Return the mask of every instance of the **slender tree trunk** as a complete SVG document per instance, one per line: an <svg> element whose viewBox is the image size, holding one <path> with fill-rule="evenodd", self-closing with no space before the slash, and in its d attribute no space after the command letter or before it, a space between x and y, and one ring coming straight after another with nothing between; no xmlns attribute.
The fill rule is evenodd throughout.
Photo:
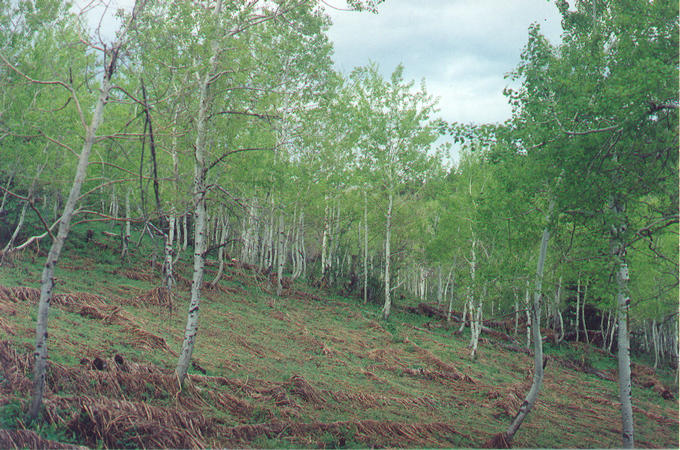
<svg viewBox="0 0 680 450"><path fill-rule="evenodd" d="M471 322L471 355L470 353L471 359L475 360L477 356L477 351L478 347L479 339L481 332L483 309L483 303L481 297L480 297L477 302L476 308L471 309L470 313L472 319ZM471 302L471 308L475 305Z"/></svg>
<svg viewBox="0 0 680 450"><path fill-rule="evenodd" d="M115 219L118 219L119 212L119 208L118 197L116 191L115 185L113 185L111 191L111 202L109 210L109 215ZM112 220L109 225L109 230L113 230L118 220Z"/></svg>
<svg viewBox="0 0 680 450"><path fill-rule="evenodd" d="M241 259L244 263L251 264L252 246L252 241L251 234L253 233L255 208L254 203L255 200L253 199L248 209L247 217L244 216L243 219L242 231L243 241L241 252Z"/></svg>
<svg viewBox="0 0 680 450"><path fill-rule="evenodd" d="M630 303L630 299L625 295L628 276L628 270L626 264L622 263L619 269L618 278L617 282L619 290L617 294L618 314L618 362L619 394L621 403L622 423L622 442L624 448L634 448L634 429L632 405L631 371L630 362L630 341L628 331L628 310Z"/></svg>
<svg viewBox="0 0 680 450"><path fill-rule="evenodd" d="M618 312L614 312L611 316L611 324L610 331L609 342L607 350L610 354L612 351L614 337L614 334L618 328L617 313Z"/></svg>
<svg viewBox="0 0 680 450"><path fill-rule="evenodd" d="M215 287L221 278L224 272L225 263L224 258L224 253L228 235L228 226L229 220L225 218L223 210L220 211L221 226L221 230L219 242L218 256L219 262L219 267L217 273L214 278L210 284L210 287Z"/></svg>
<svg viewBox="0 0 680 450"><path fill-rule="evenodd" d="M588 289L588 283L587 278L585 283L583 295L581 309L583 329L584 335L585 335L586 343L589 344L589 335L586 320L585 314L586 300Z"/></svg>
<svg viewBox="0 0 680 450"><path fill-rule="evenodd" d="M385 252L385 276L384 280L385 290L385 301L382 313L384 320L388 320L390 315L391 305L391 300L390 293L391 295L390 276L390 265L391 255L390 251L391 231L391 220L393 204L393 195L390 189L388 201L388 206L386 218L386 229Z"/></svg>
<svg viewBox="0 0 680 450"><path fill-rule="evenodd" d="M284 230L284 217L282 212L279 218L278 228L277 235L277 259L276 263L277 285L276 293L279 298L282 293L283 287L282 280L285 261L285 242L286 240Z"/></svg>
<svg viewBox="0 0 680 450"><path fill-rule="evenodd" d="M443 300L443 291L442 272L441 264L438 265L437 274L438 276L437 281L437 307L440 308Z"/></svg>
<svg viewBox="0 0 680 450"><path fill-rule="evenodd" d="M447 313L447 323L450 323L452 314L453 298L454 296L452 291L449 297L449 299ZM463 324L464 322L464 317L463 319Z"/></svg>
<svg viewBox="0 0 680 450"><path fill-rule="evenodd" d="M330 231L329 226L329 212L328 199L326 195L325 200L324 219L322 239L321 267L321 274L322 284L327 284L327 272L329 264L328 260L330 259L329 250L329 243L328 245Z"/></svg>
<svg viewBox="0 0 680 450"><path fill-rule="evenodd" d="M562 277L559 277L558 286L556 291L555 304L555 309L556 323L559 323L560 330L559 333L556 333L557 337L556 342L557 344L561 343L564 338L564 323L562 315L560 308L561 299Z"/></svg>
<svg viewBox="0 0 680 450"><path fill-rule="evenodd" d="M530 299L529 284L527 281L527 287L525 293L525 298L524 305L525 303L526 325L526 348L529 349L531 345L531 317L532 317L530 312L531 308L530 303Z"/></svg>
<svg viewBox="0 0 680 450"><path fill-rule="evenodd" d="M296 235L296 253L298 262L298 266L293 278L296 279L304 274L305 266L304 241L304 211L300 211L300 215L298 221L298 227Z"/></svg>
<svg viewBox="0 0 680 450"><path fill-rule="evenodd" d="M8 181L2 197L2 201L0 203L0 211L4 210L4 209L8 195L8 193L11 187L16 173L16 169L13 169L8 178Z"/></svg>
<svg viewBox="0 0 680 450"><path fill-rule="evenodd" d="M32 422L38 417L41 408L44 390L47 364L47 331L49 307L53 296L54 278L54 272L62 249L70 230L71 221L87 172L89 157L96 138L96 132L103 120L104 108L108 100L111 85L111 78L115 69L118 55L122 42L118 41L114 46L109 64L105 70L101 84L99 96L94 109L90 123L86 130L85 140L79 157L74 180L59 224L57 236L53 240L44 266L41 279L41 291L37 319L35 338L34 366L32 399L27 418L28 422Z"/></svg>
<svg viewBox="0 0 680 450"><path fill-rule="evenodd" d="M540 327L541 303L543 294L542 289L544 267L550 235L550 228L552 224L552 216L555 203L553 199L550 203L546 226L542 235L540 250L537 266L533 302L531 310L531 325L534 348L534 372L532 385L516 416L505 433L505 440L510 443L523 422L531 411L538 397L542 385L544 373L543 358L543 351Z"/></svg>
<svg viewBox="0 0 680 450"><path fill-rule="evenodd" d="M514 333L515 337L518 333L519 317L519 306L517 298L517 294L515 291L514 312Z"/></svg>
<svg viewBox="0 0 680 450"><path fill-rule="evenodd" d="M164 281L163 285L168 291L172 291L174 286L173 252L173 243L175 223L175 218L173 213L168 216L168 231L165 237L164 254L163 275Z"/></svg>
<svg viewBox="0 0 680 450"><path fill-rule="evenodd" d="M367 193L368 192L364 191L364 246L363 269L363 299L365 305L368 301L368 214Z"/></svg>
<svg viewBox="0 0 680 450"><path fill-rule="evenodd" d="M618 349L617 353L618 367L619 399L621 403L622 425L622 443L624 448L634 448L634 428L632 404L631 370L630 353L630 339L628 329L628 315L630 300L627 294L628 289L627 284L629 280L629 272L626 260L626 247L624 241L624 234L628 225L624 216L624 207L620 199L614 198L611 203L610 208L613 213L615 222L612 227L611 240L611 255L617 266L616 280L617 284L617 309L616 314L618 322Z"/></svg>
<svg viewBox="0 0 680 450"><path fill-rule="evenodd" d="M302 211L300 217L300 246L301 250L302 272L302 277L306 279L307 271L307 256L305 243L304 230L305 227L304 222L304 211Z"/></svg>
<svg viewBox="0 0 680 450"><path fill-rule="evenodd" d="M13 245L21 230L24 222L29 203L34 201L33 196L35 192L37 181L45 166L45 164L40 164L32 181L27 195L28 201L24 202L22 208L17 226L16 226L12 235L7 243L0 253L0 265L5 255L13 250Z"/></svg>
<svg viewBox="0 0 680 450"><path fill-rule="evenodd" d="M579 309L580 303L580 286L581 288L580 280L580 276L577 280L576 306L575 319L576 342L580 341L579 340L579 333L580 327L579 322L580 317L579 313L580 307Z"/></svg>
<svg viewBox="0 0 680 450"><path fill-rule="evenodd" d="M658 357L659 353L658 342L658 335L656 325L656 320L653 320L651 326L651 338L653 346L654 360L654 369L657 369L658 365Z"/></svg>
<svg viewBox="0 0 680 450"><path fill-rule="evenodd" d="M466 321L467 310L468 308L469 300L464 301L464 308L461 317L461 322L460 326L458 330L458 333L462 333L464 329ZM469 297L469 293L468 291L468 295Z"/></svg>
<svg viewBox="0 0 680 450"><path fill-rule="evenodd" d="M127 260L129 248L129 244L131 237L131 225L130 218L131 214L130 209L130 189L128 188L125 199L125 217L126 219L121 243L121 257L123 261Z"/></svg>
<svg viewBox="0 0 680 450"><path fill-rule="evenodd" d="M450 285L451 287L451 292L449 296L447 315L447 323L450 323L451 319L453 303L453 296L454 298L453 287L451 281L453 273L453 266L448 273L443 295L446 299Z"/></svg>
<svg viewBox="0 0 680 450"><path fill-rule="evenodd" d="M185 330L184 338L175 373L181 386L186 376L191 359L198 329L198 321L204 270L206 246L206 193L207 133L207 125L211 101L209 91L211 77L216 67L219 54L218 43L213 43L212 54L209 69L204 75L200 83L199 105L196 128L196 133L194 173L194 187L193 198L195 206L194 247L194 265L191 289L191 298ZM222 1L218 0L213 12L215 17L220 18Z"/></svg>
<svg viewBox="0 0 680 450"><path fill-rule="evenodd" d="M475 291L476 287L475 283L476 279L476 267L477 263L476 258L476 244L477 242L473 235L470 264L471 284L471 296L469 302L470 316L471 320L470 322L471 338L469 346L471 349L470 357L474 360L476 356L477 349L480 332L480 326L482 303L481 298L477 298Z"/></svg>
<svg viewBox="0 0 680 450"><path fill-rule="evenodd" d="M186 212L182 217L182 235L183 239L182 244L182 251L186 251L188 246L188 223L187 225L188 219Z"/></svg>

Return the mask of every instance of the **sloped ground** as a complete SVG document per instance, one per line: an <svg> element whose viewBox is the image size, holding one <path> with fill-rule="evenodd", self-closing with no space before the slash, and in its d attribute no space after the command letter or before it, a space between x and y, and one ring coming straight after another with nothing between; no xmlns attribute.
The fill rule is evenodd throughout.
<svg viewBox="0 0 680 450"><path fill-rule="evenodd" d="M120 447L459 447L480 446L507 426L531 383L531 357L499 348L492 339L482 341L479 359L473 363L468 357L465 338L423 316L397 311L389 323L380 322L376 307L311 291L303 285L289 287L282 298L272 297L270 280L233 264L216 290L206 290L193 371L183 391L179 390L173 371L184 328L189 268L180 265L178 292L174 297L156 287L160 280L147 262L121 268L115 258L94 261L83 257L63 260L58 275L57 295L50 314L50 363L45 404L46 423L27 431L20 422L30 394L31 352L41 257L24 257L12 268L0 267L0 428L0 447L56 447L55 441L89 446ZM536 407L513 441L516 447L617 447L621 441L616 382L604 378L613 374L613 362L592 349L571 349L569 355L586 355L602 366L598 376L578 370L579 363L557 351L547 365L545 385ZM668 389L651 369L637 365L634 395L637 446L674 448L678 446L677 389ZM664 390L674 398L661 397Z"/></svg>

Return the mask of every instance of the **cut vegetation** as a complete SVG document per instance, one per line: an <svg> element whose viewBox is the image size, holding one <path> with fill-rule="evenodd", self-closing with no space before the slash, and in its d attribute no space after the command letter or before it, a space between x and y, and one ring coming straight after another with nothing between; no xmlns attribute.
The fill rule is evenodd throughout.
<svg viewBox="0 0 680 450"><path fill-rule="evenodd" d="M33 317L40 292L35 288L40 268L26 255L0 270L0 359L1 447L57 447L63 444L114 447L371 447L378 446L421 447L480 447L505 427L517 411L532 379L530 355L503 349L504 336L482 335L478 359L469 360L466 337L456 334L457 324L419 313L417 304L406 300L393 311L392 322L380 323L380 308L297 284L275 297L276 282L234 265L226 267L224 280L206 294L202 331L189 378L181 390L173 372L188 295L187 287L177 289L174 307L154 287L160 280L145 259L136 259L125 270L111 271L71 252L58 275L58 290L53 305L50 334L51 348L43 424L25 430L22 422L31 387ZM512 444L521 447L617 447L620 430L614 358L584 343L548 347L544 392ZM635 364L633 372L638 444L643 447L676 447L678 443L677 389L671 373ZM84 275L92 282L88 292L79 292Z"/></svg>

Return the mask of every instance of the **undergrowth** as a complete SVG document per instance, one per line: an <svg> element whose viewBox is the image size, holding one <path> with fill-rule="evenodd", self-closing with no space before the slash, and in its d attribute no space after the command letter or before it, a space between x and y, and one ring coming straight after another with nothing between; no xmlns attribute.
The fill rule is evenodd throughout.
<svg viewBox="0 0 680 450"><path fill-rule="evenodd" d="M160 284L160 267L149 262L156 247L145 238L128 261L120 261L118 240L103 235L93 224L95 243L84 244L85 229L78 230L58 267L56 294L71 293L75 303L51 306L48 342L52 377L48 376L45 420L32 430L52 441L104 447L237 447L278 448L301 447L342 448L381 446L434 447L480 446L491 436L505 429L519 406L531 381L532 357L503 349L483 335L477 360L468 358L468 333L435 319L396 308L389 322L380 320L380 306L328 293L297 281L278 299L271 279L231 264L217 290L204 289L198 337L189 381L180 392L172 372L182 340L189 295L188 286L179 282L171 308L143 303L144 295ZM617 447L620 441L616 383L578 369L589 367L609 377L615 369L615 359L594 348L567 343L557 346L547 343L544 350L549 357L545 382L539 401L515 439L516 447ZM21 419L29 393L16 387L28 385L35 318L35 302L0 300L0 314L12 327L0 329L0 340L9 342L17 370L0 369L0 428L22 429ZM633 389L637 439L640 446L677 447L677 401L663 399L656 390L636 384ZM0 267L0 286L37 288L43 255L28 252L14 260L12 267ZM190 280L191 266L188 251L177 266L179 275ZM657 370L655 375L664 385L674 387L674 373ZM417 302L404 298L403 305Z"/></svg>

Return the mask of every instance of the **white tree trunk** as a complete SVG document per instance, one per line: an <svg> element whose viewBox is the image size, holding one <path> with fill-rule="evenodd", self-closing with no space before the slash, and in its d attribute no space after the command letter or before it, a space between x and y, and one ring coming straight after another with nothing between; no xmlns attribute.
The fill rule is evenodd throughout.
<svg viewBox="0 0 680 450"><path fill-rule="evenodd" d="M32 400L28 415L28 421L32 422L37 418L40 412L44 390L47 362L47 331L49 307L53 296L54 278L54 272L62 249L70 230L71 221L87 172L89 157L96 138L96 132L103 120L104 108L107 102L112 85L111 81L122 40L114 44L109 66L105 68L98 99L95 105L90 124L87 126L85 138L79 158L73 183L59 223L58 232L51 245L43 270L41 280L41 291L38 309L35 339L33 386Z"/></svg>
<svg viewBox="0 0 680 450"><path fill-rule="evenodd" d="M552 216L555 203L553 199L550 203L546 226L542 235L540 250L537 266L533 302L531 310L531 326L534 348L534 372L532 385L518 412L505 433L505 439L510 442L533 407L538 397L542 384L544 375L543 358L543 351L540 326L543 275L548 244L550 237L550 228L552 224Z"/></svg>
<svg viewBox="0 0 680 450"><path fill-rule="evenodd" d="M182 347L175 372L181 386L187 374L194 347L198 328L198 321L204 270L206 246L206 193L207 133L207 125L211 101L209 93L210 80L216 67L219 54L218 43L213 43L209 69L200 80L199 106L196 127L193 200L195 205L193 276L191 288L191 299L187 319ZM218 0L213 12L216 18L221 14L222 1Z"/></svg>
<svg viewBox="0 0 680 450"><path fill-rule="evenodd" d="M181 385L186 376L193 352L198 326L201 290L204 270L206 245L206 212L205 185L206 147L205 147L208 104L208 76L206 75L200 89L200 96L195 153L194 188L193 196L195 204L194 219L194 240L193 275L191 289L191 298L182 346L175 372Z"/></svg>
<svg viewBox="0 0 680 450"><path fill-rule="evenodd" d="M119 212L119 208L118 197L116 191L115 184L111 190L111 202L109 210L109 215L115 219L118 219ZM116 220L112 220L110 224L110 229L114 228L117 222Z"/></svg>
<svg viewBox="0 0 680 450"><path fill-rule="evenodd" d="M277 235L277 259L276 263L277 285L276 294L280 297L282 293L283 287L282 280L286 254L285 249L285 245L286 239L284 231L284 217L282 212L279 218L278 228Z"/></svg>
<svg viewBox="0 0 680 450"><path fill-rule="evenodd" d="M175 218L173 214L168 215L168 231L165 237L164 256L163 271L164 287L171 292L174 286L173 253L173 242L175 223Z"/></svg>
<svg viewBox="0 0 680 450"><path fill-rule="evenodd" d="M322 283L326 282L328 262L329 258L328 239L329 241L329 212L328 199L326 195L325 199L324 220L323 228L322 241L321 266L321 273Z"/></svg>
<svg viewBox="0 0 680 450"><path fill-rule="evenodd" d="M217 272L214 278L210 284L210 286L214 288L217 284L221 278L224 272L225 263L224 258L224 254L225 246L227 241L228 233L228 225L229 221L228 218L225 218L223 210L220 210L220 215L219 215L221 223L221 231L219 241L218 257L219 261L219 267Z"/></svg>
<svg viewBox="0 0 680 450"><path fill-rule="evenodd" d="M480 334L481 334L481 329L483 309L483 304L481 298L477 302L476 308L473 308L470 312L472 318L471 323L471 344L470 342L471 350L470 357L474 360L477 356L477 352ZM471 307L475 305L471 301Z"/></svg>
<svg viewBox="0 0 680 450"><path fill-rule="evenodd" d="M20 215L18 223L12 235L4 248L2 249L1 254L0 263L2 260L7 253L12 251L14 243L22 228L25 218L26 213L30 202L34 201L33 197L38 179L44 168L46 164L40 164L38 169L32 181L27 195L28 201L24 202Z"/></svg>
<svg viewBox="0 0 680 450"><path fill-rule="evenodd" d="M656 325L656 320L654 319L651 324L651 337L653 349L654 357L654 369L657 369L658 365L658 356L659 352L658 345L658 335Z"/></svg>
<svg viewBox="0 0 680 450"><path fill-rule="evenodd" d="M577 280L576 304L575 320L576 336L576 342L580 341L579 340L579 335L580 325L579 326L580 319L579 321L580 317L579 313L580 311L579 305L580 307L580 286L581 288L580 280L580 276Z"/></svg>
<svg viewBox="0 0 680 450"><path fill-rule="evenodd" d="M128 189L126 193L125 204L125 220L124 232L122 237L121 248L121 257L124 261L128 256L129 244L131 237L131 225L130 218L131 214L130 209L130 189Z"/></svg>
<svg viewBox="0 0 680 450"><path fill-rule="evenodd" d="M188 246L188 228L187 223L188 221L187 214L183 214L182 219L182 235L183 239L182 244L182 251L186 251Z"/></svg>
<svg viewBox="0 0 680 450"><path fill-rule="evenodd" d="M622 426L622 443L624 448L634 448L634 429L632 403L630 348L630 339L628 329L628 313L630 302L627 293L627 285L629 278L629 272L626 260L626 248L624 240L624 236L627 226L623 204L619 198L612 198L610 206L614 222L611 227L611 238L610 242L611 256L617 267L616 277L617 287L617 293L616 297L617 303L616 317L618 324L618 350L617 354L618 366L619 398L621 404Z"/></svg>
<svg viewBox="0 0 680 450"><path fill-rule="evenodd" d="M476 255L476 246L477 242L473 234L471 250L470 270L471 278L471 285L469 305L470 315L470 322L471 338L469 346L471 350L470 356L473 360L477 357L477 352L479 337L481 333L481 323L483 303L481 296L477 296L476 287L476 268L477 264Z"/></svg>
<svg viewBox="0 0 680 450"><path fill-rule="evenodd" d="M388 200L388 207L386 217L385 253L385 269L384 276L385 296L385 300L382 313L384 321L389 319L391 308L391 300L390 269L391 251L390 247L391 237L391 220L393 204L393 195L390 190Z"/></svg>
<svg viewBox="0 0 680 450"><path fill-rule="evenodd" d="M13 169L9 176L7 184L2 197L2 201L0 203L0 211L4 210L4 209L8 195L10 189L16 173L16 169L17 168Z"/></svg>
<svg viewBox="0 0 680 450"><path fill-rule="evenodd" d="M609 343L607 349L607 351L611 353L612 351L614 335L618 327L617 317L617 313L616 312L612 314L610 310L611 320L611 322L609 339Z"/></svg>
<svg viewBox="0 0 680 450"><path fill-rule="evenodd" d="M628 330L628 312L630 301L626 294L628 277L628 269L624 260L620 264L617 276L618 294L617 292L618 318L618 350L617 354L618 366L619 396L620 396L622 419L622 442L624 448L634 448L634 429L632 405L631 371L630 354L630 342Z"/></svg>
<svg viewBox="0 0 680 450"><path fill-rule="evenodd" d="M556 293L555 302L555 314L557 319L557 323L559 323L560 329L559 333L557 333L557 344L561 343L564 338L564 323L562 315L560 308L561 300L562 276L560 276Z"/></svg>
<svg viewBox="0 0 680 450"><path fill-rule="evenodd" d="M582 301L581 310L583 327L583 331L586 339L586 343L590 344L589 343L589 335L586 321L585 312L586 303L586 299L588 288L588 282L586 278L586 280Z"/></svg>
<svg viewBox="0 0 680 450"><path fill-rule="evenodd" d="M530 309L531 311L530 300L529 284L527 281L527 287L525 293L525 298L524 302L525 306L526 322L526 347L528 350L531 346L531 316Z"/></svg>
<svg viewBox="0 0 680 450"><path fill-rule="evenodd" d="M466 322L466 316L468 313L468 308L469 300L464 301L464 308L461 317L461 322L460 326L458 330L458 333L462 333L464 329ZM469 288L468 290L468 297L469 295Z"/></svg>
<svg viewBox="0 0 680 450"><path fill-rule="evenodd" d="M305 229L304 220L304 211L302 211L300 215L300 246L301 250L302 270L302 278L306 277L307 269L307 258L305 242L304 233L304 227Z"/></svg>
<svg viewBox="0 0 680 450"><path fill-rule="evenodd" d="M447 315L447 323L450 323L452 313L454 292L453 294L453 287L451 283L453 272L453 266L452 266L447 276L447 280L445 286L443 295L446 299L450 285L451 287L451 292L449 296Z"/></svg>
<svg viewBox="0 0 680 450"><path fill-rule="evenodd" d="M367 193L368 192L364 191L364 240L363 275L363 299L365 305L368 301L368 212L367 197Z"/></svg>

